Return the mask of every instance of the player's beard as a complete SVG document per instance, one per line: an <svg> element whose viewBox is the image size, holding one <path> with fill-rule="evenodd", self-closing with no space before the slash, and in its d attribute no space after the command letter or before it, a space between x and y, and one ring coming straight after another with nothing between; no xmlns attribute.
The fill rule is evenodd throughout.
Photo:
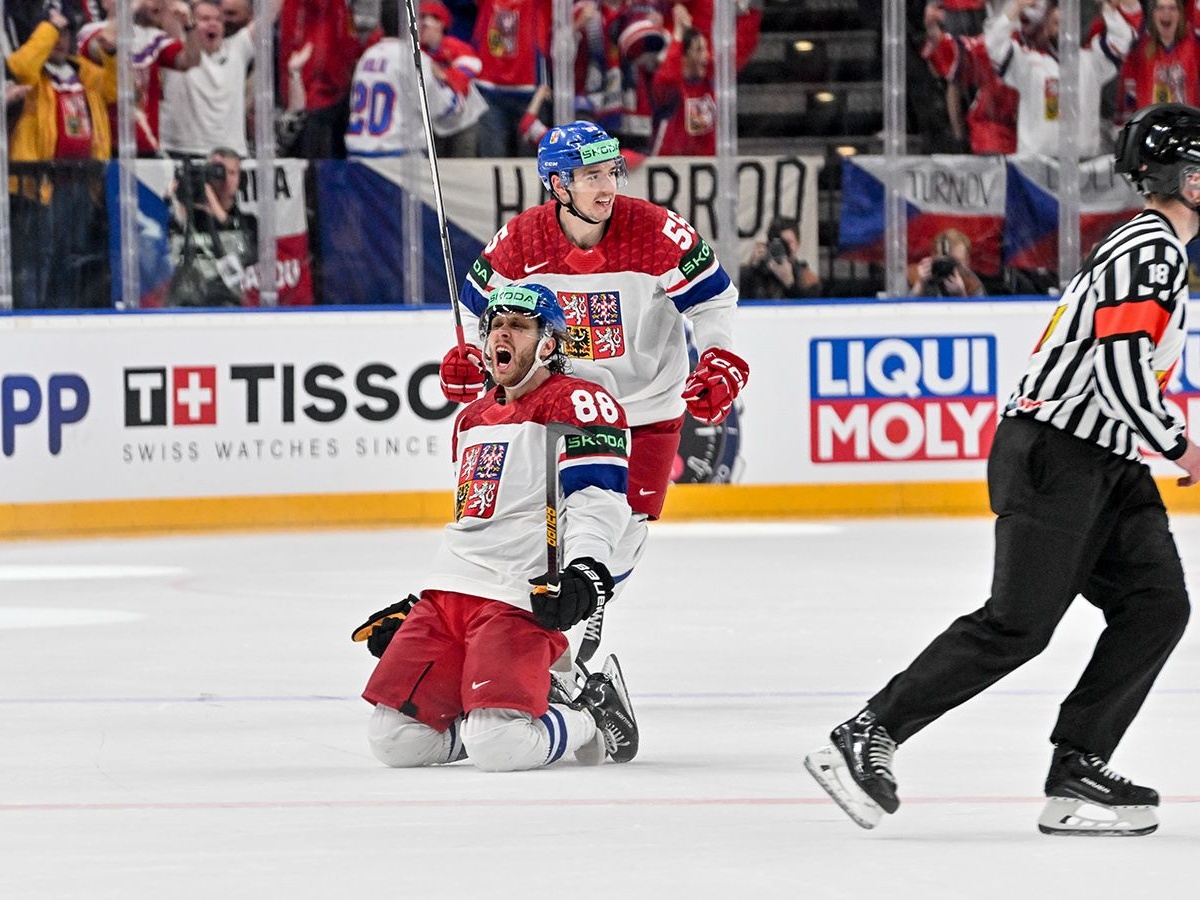
<svg viewBox="0 0 1200 900"><path fill-rule="evenodd" d="M520 348L508 346L493 348L491 352L492 362L492 376L498 385L506 388L510 388L520 383L525 377L534 363L537 350L537 344ZM510 357L508 365L500 366L499 361L506 353Z"/></svg>

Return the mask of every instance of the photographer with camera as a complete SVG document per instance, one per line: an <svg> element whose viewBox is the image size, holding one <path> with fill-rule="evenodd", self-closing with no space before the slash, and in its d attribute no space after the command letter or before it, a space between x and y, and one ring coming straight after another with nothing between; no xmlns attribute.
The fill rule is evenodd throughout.
<svg viewBox="0 0 1200 900"><path fill-rule="evenodd" d="M907 267L912 296L982 296L986 293L980 279L970 268L971 241L962 231L951 228L938 233L933 240L934 254L924 258L916 265Z"/></svg>
<svg viewBox="0 0 1200 900"><path fill-rule="evenodd" d="M799 259L799 223L796 219L778 218L772 221L767 231L767 242L757 242L748 264L741 267L739 275L739 291L741 296L759 299L811 298L821 296L820 279L807 262Z"/></svg>
<svg viewBox="0 0 1200 900"><path fill-rule="evenodd" d="M243 304L243 285L246 268L256 263L258 258L258 225L256 217L242 212L236 203L241 177L241 159L231 148L217 148L204 160L185 160L177 167L171 193L171 249L176 265L167 293L167 304L173 306L235 306Z"/></svg>

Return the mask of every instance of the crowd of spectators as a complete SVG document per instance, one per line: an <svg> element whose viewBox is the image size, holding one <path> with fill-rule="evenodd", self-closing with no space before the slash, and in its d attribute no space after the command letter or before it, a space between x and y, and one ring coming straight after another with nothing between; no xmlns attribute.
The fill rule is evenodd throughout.
<svg viewBox="0 0 1200 900"><path fill-rule="evenodd" d="M244 159L254 154L254 60L259 26L274 33L276 155L314 160L402 154L418 147L412 97L399 67L411 68L401 0L267 0L263 23L255 22L253 0L131 0L135 151L137 156L212 161L214 151ZM97 186L55 172L55 185L26 165L53 162L59 171L76 161L110 159L118 152L115 0L9 0L3 37L14 226L46 247L87 246L97 218ZM911 0L912 34L925 64L909 78L927 77L944 102L944 123L922 113L927 152L1057 154L1059 125L1058 0ZM573 0L575 116L598 122L635 155L692 156L714 154L717 116L711 41L716 0ZM420 0L414 3L434 136L440 157L531 157L552 116L553 37L551 0ZM1085 0L1080 51L1080 157L1109 152L1116 129L1140 107L1157 102L1200 103L1200 7L1185 0ZM777 222L741 266L747 295L790 297L821 293L817 266L797 257L797 225ZM15 297L37 297L36 306L52 306L78 295L86 263L51 267L35 253L14 259ZM762 20L762 0L736 0L736 67L740 71L755 52ZM933 261L936 247L917 249ZM922 271L913 283L931 283Z"/></svg>
<svg viewBox="0 0 1200 900"><path fill-rule="evenodd" d="M1060 8L1055 0L933 0L909 4L911 29L926 65L925 73L940 101L944 97L944 116L922 115L920 142L926 152L989 154L1034 154L1057 158L1060 150L1059 62ZM1085 0L1081 7L1079 65L1077 153L1081 160L1111 154L1117 130L1140 108L1160 102L1200 105L1200 5L1190 0ZM1056 283L1054 272L1005 271L1015 291L1040 291ZM938 286L925 272L937 250L930 247L921 274L909 271L914 290Z"/></svg>
<svg viewBox="0 0 1200 900"><path fill-rule="evenodd" d="M634 150L671 155L714 153L715 104L710 43L715 0L575 0L572 9L576 48L575 91L577 117L594 119ZM141 156L203 157L219 146L246 156L253 152L253 70L256 27L251 0L132 0L133 31L130 52L135 76L137 153ZM448 157L532 156L530 113L544 125L550 123L545 91L553 76L551 0L478 0L472 3L423 0L416 4L420 40L435 87L452 92L456 114L436 130L439 147ZM356 67L371 48L396 34L385 34L383 18L404 8L400 0L271 0L266 4L275 36L278 148L282 153L309 159L345 158L347 134L355 135L387 98L368 96ZM26 120L62 119L61 89L24 92L48 65L62 68L62 78L81 83L80 92L108 109L82 125L107 146L88 149L92 159L111 156L116 146L115 99L86 84L94 63L101 71L117 52L116 0L12 0L6 6L6 101L21 142L13 160L60 159L80 148L48 144L50 130L40 125L41 144L30 146ZM737 61L743 66L755 49L762 4L738 0ZM52 40L62 45L71 62L42 62L31 73L27 62Z"/></svg>
<svg viewBox="0 0 1200 900"><path fill-rule="evenodd" d="M1060 11L1057 0L995 0L990 6L983 0L932 0L921 9L922 56L945 97L946 123L953 145L940 144L939 124L927 119L931 149L980 154L1036 153L1051 156L1058 155ZM1110 152L1117 129L1139 108L1159 102L1200 103L1200 8L1183 0L1099 0L1089 20L1081 23L1078 154L1082 159Z"/></svg>
<svg viewBox="0 0 1200 900"><path fill-rule="evenodd" d="M133 109L131 128L136 156L194 162L240 173L240 161L255 154L255 35L262 26L274 33L276 156L315 160L397 155L413 150L421 134L409 81L412 57L403 25L404 0L270 0L261 7L267 22L255 21L252 0L130 0ZM106 161L119 153L117 0L9 0L0 45L4 54L13 219L20 235L37 236L37 244L14 254L14 302L17 307L77 306L86 280L85 264L56 265L36 247L102 263L95 250L104 228L100 186L62 175L74 161ZM602 123L633 152L673 155L713 154L716 119L710 42L715 0L576 0L572 7L576 44L575 115ZM436 148L447 158L531 156L551 117L553 9L551 0L422 0L414 5ZM198 260L222 260L228 283L250 259L249 249L224 252L220 234L229 215L210 197L173 197L176 249ZM747 62L757 42L762 3L738 0L738 64ZM195 285L172 283L169 295L197 303Z"/></svg>

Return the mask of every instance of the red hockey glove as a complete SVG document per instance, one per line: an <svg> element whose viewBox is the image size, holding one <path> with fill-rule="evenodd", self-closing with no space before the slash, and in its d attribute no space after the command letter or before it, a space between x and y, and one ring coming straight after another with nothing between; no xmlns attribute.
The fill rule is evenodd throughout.
<svg viewBox="0 0 1200 900"><path fill-rule="evenodd" d="M699 422L705 424L716 424L724 420L730 411L733 402L748 381L749 371L748 362L728 350L712 347L701 353L697 367L686 382L682 395L689 413Z"/></svg>
<svg viewBox="0 0 1200 900"><path fill-rule="evenodd" d="M461 347L456 345L444 357L439 370L442 391L447 400L454 402L467 403L477 398L485 387L482 352L471 343Z"/></svg>

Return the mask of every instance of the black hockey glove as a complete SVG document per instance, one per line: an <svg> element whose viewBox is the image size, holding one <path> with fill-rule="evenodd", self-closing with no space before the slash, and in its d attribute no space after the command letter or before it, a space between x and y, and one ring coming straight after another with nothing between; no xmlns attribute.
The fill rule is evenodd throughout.
<svg viewBox="0 0 1200 900"><path fill-rule="evenodd" d="M531 584L543 586L531 593L532 612L538 623L547 629L565 631L591 616L600 604L606 603L612 594L614 582L606 566L594 559L585 557L573 560L562 573L557 595L547 592L548 575L531 580Z"/></svg>
<svg viewBox="0 0 1200 900"><path fill-rule="evenodd" d="M371 615L368 620L352 632L352 640L356 642L366 641L369 652L376 658L381 657L395 634L419 598L411 594L405 599Z"/></svg>

